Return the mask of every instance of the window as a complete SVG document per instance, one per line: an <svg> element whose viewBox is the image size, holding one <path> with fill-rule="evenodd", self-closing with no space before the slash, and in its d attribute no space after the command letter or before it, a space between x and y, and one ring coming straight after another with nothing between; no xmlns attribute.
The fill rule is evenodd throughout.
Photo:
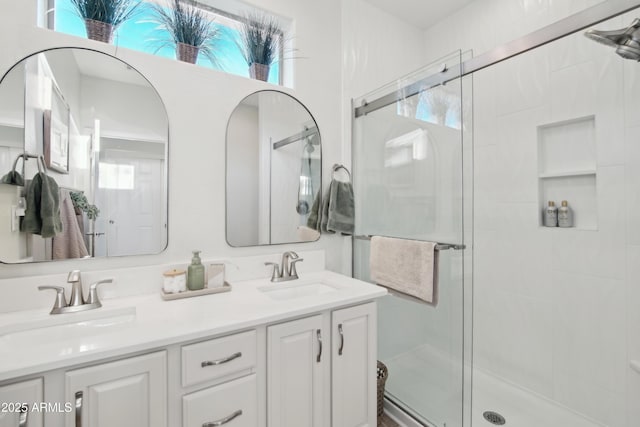
<svg viewBox="0 0 640 427"><path fill-rule="evenodd" d="M98 187L102 189L131 190L135 189L135 168L133 165L117 164L113 163L99 162L99 170Z"/></svg>
<svg viewBox="0 0 640 427"><path fill-rule="evenodd" d="M115 45L139 51L175 59L174 49L170 46L161 46L162 35L153 22L153 15L151 6L152 0L144 0L134 18L120 25L114 36ZM202 55L198 59L198 65L219 70L240 76L249 77L248 67L239 48L234 41L238 33L236 29L240 21L240 17L216 9L198 2L197 6L207 13L220 30L221 37L218 43L217 55L219 59L219 64L215 65ZM55 0L53 23L49 23L56 31L81 37L87 37L84 22L76 13L70 0ZM280 61L282 57L282 47L277 58L271 67L268 82L277 85L282 84ZM280 46L283 46L283 39L281 35Z"/></svg>

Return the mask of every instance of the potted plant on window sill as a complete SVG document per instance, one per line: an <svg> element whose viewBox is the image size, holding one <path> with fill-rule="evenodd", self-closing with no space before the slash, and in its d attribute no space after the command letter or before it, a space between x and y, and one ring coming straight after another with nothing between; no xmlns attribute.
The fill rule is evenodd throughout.
<svg viewBox="0 0 640 427"><path fill-rule="evenodd" d="M169 40L161 40L161 45L158 50L164 46L171 45L175 47L177 60L195 64L200 53L206 56L213 64L217 63L215 54L216 44L220 37L219 28L207 17L205 12L196 6L195 2L188 0L173 0L168 8L156 3L152 5L154 12L154 22L158 24L160 30L164 30L170 38Z"/></svg>
<svg viewBox="0 0 640 427"><path fill-rule="evenodd" d="M238 45L249 68L249 73L251 78L267 82L271 65L275 62L278 57L278 51L283 32L279 24L276 19L265 14L254 13L256 14L248 14L242 22L240 26L236 43Z"/></svg>
<svg viewBox="0 0 640 427"><path fill-rule="evenodd" d="M117 27L134 16L137 9L141 5L141 0L71 0L71 3L79 17L84 20L88 38L110 44L113 38L113 34Z"/></svg>

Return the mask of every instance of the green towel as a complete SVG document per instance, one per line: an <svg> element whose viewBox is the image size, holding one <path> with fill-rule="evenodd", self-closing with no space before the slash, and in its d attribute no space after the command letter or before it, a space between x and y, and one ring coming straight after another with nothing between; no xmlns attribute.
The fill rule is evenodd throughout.
<svg viewBox="0 0 640 427"><path fill-rule="evenodd" d="M307 227L315 230L319 232L321 231L320 223L321 217L321 205L322 207L321 198L321 193L322 192L318 191L314 199L309 216L307 220Z"/></svg>
<svg viewBox="0 0 640 427"><path fill-rule="evenodd" d="M50 238L63 231L63 226L60 218L59 199L59 189L55 180L44 173L38 172L34 177L27 189L26 196L26 209L24 218L21 225L21 231L30 233L40 235L44 238Z"/></svg>
<svg viewBox="0 0 640 427"><path fill-rule="evenodd" d="M328 214L327 224L326 227L328 231L339 232L345 235L351 235L354 231L354 215L355 211L354 204L354 194L351 182L344 182L333 180L330 187Z"/></svg>
<svg viewBox="0 0 640 427"><path fill-rule="evenodd" d="M334 233L334 230L328 229L327 227L329 216L330 198L333 186L335 181L333 179L330 183L325 195L322 200L322 205L320 211L320 231L327 233Z"/></svg>
<svg viewBox="0 0 640 427"><path fill-rule="evenodd" d="M22 176L17 171L13 170L4 175L0 180L0 182L4 184L8 184L20 186L24 186L24 180Z"/></svg>

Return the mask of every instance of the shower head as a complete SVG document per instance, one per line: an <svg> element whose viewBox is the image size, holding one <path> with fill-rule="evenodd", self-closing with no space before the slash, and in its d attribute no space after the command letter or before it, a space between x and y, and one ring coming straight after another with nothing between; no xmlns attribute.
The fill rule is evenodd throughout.
<svg viewBox="0 0 640 427"><path fill-rule="evenodd" d="M587 38L610 47L616 48L616 53L625 59L640 60L640 19L636 18L627 28L617 30L607 31L597 30L593 29L587 30L584 34Z"/></svg>
<svg viewBox="0 0 640 427"><path fill-rule="evenodd" d="M636 47L629 45L624 45L616 47L616 53L623 58L638 61L640 61L640 49Z"/></svg>

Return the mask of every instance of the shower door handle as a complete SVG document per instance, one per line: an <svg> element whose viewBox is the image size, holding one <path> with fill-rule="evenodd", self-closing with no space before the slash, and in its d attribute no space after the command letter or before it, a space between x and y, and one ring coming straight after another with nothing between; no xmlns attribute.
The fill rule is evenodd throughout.
<svg viewBox="0 0 640 427"><path fill-rule="evenodd" d="M340 335L340 345L338 351L338 355L342 355L343 354L344 344L344 339L343 328L342 324L339 324L338 327L338 331Z"/></svg>

